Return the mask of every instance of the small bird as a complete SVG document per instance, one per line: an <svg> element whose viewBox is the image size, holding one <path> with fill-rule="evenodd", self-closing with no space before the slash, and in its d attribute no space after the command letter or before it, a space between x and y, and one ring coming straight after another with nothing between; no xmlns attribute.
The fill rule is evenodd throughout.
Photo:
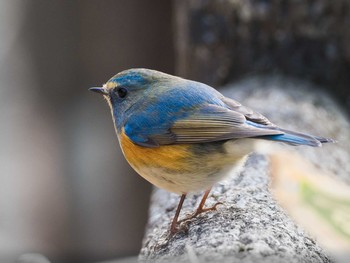
<svg viewBox="0 0 350 263"><path fill-rule="evenodd" d="M215 210L219 203L205 209L204 204L213 185L227 176L241 169L247 157L254 149L254 142L259 139L282 142L292 145L304 145L318 147L333 140L283 129L270 122L266 117L230 98L226 97L208 85L163 73L155 70L137 68L123 71L117 74L101 87L94 87L89 90L102 94L110 106L115 128L121 148L126 159L136 172L155 186L182 195L170 228L170 234L173 235L181 230L180 223L188 220L206 211ZM182 220L178 220L181 208L187 193L205 190L204 195L196 211L190 216Z"/></svg>

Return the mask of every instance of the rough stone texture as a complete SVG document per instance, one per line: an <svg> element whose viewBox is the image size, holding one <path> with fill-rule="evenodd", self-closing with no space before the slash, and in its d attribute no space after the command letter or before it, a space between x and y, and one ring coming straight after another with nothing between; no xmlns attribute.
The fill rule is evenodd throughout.
<svg viewBox="0 0 350 263"><path fill-rule="evenodd" d="M272 198L268 190L268 163L266 158L261 155L254 154L248 159L245 170L235 178L231 178L215 186L209 199L208 198L207 206L219 201L226 203L215 212L206 213L191 221L188 233L180 233L174 237L167 243L164 240L168 232L170 222L174 214L179 197L158 189L154 190L148 228L140 255L140 261L159 262L165 261L176 262L230 262L234 260L238 262L294 262L330 262L329 258L322 252L321 248L290 220ZM183 214L190 213L199 202L200 196L195 194L194 197L186 199L183 210Z"/></svg>
<svg viewBox="0 0 350 263"><path fill-rule="evenodd" d="M288 217L273 199L268 189L269 182L267 157L259 154L253 154L248 160L243 172L236 177L220 183L214 187L207 202L208 207L218 201L226 203L219 207L217 212L210 212L190 221L188 233L181 233L172 238L168 243L164 241L168 233L169 226L179 200L178 196L158 189L154 190L151 202L150 215L143 246L139 257L141 261L158 262L167 261L204 262L330 262L329 258L318 245L297 226ZM350 131L349 123L346 116L338 106L326 94L307 82L277 76L265 77L254 76L222 89L223 93L240 101L245 105L252 107L266 115L274 122L286 128L317 134L337 139L339 143L320 148L298 147L285 146L290 150L296 151L304 156L322 170L350 184ZM193 211L199 202L201 195L195 195L186 199L182 212L182 216ZM284 147L284 145L275 143L276 147Z"/></svg>

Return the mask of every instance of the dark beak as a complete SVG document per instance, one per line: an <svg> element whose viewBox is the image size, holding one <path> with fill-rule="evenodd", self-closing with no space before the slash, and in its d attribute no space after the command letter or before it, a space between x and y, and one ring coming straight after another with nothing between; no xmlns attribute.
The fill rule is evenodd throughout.
<svg viewBox="0 0 350 263"><path fill-rule="evenodd" d="M104 87L91 87L93 88L89 88L89 90L103 95L108 95L109 93L107 91Z"/></svg>

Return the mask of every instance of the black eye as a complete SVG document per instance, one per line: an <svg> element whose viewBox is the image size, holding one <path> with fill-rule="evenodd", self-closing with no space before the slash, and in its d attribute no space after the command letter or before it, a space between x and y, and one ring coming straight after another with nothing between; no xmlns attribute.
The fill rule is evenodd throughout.
<svg viewBox="0 0 350 263"><path fill-rule="evenodd" d="M120 98L125 98L128 92L128 91L127 89L123 87L119 87L117 90L117 93Z"/></svg>

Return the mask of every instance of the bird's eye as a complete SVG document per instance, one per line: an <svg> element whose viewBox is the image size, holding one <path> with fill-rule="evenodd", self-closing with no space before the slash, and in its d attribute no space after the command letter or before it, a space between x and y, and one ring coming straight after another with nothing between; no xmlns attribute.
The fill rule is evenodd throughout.
<svg viewBox="0 0 350 263"><path fill-rule="evenodd" d="M117 93L120 98L125 98L128 92L128 91L127 89L123 87L119 87L117 90Z"/></svg>

